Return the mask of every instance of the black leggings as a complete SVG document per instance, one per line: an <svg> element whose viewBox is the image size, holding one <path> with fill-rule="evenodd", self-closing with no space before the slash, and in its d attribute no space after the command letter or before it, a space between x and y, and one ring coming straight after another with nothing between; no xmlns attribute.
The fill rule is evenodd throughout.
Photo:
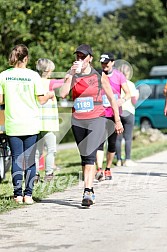
<svg viewBox="0 0 167 252"><path fill-rule="evenodd" d="M99 145L104 142L105 138L105 127L106 121L104 117L102 117L90 119L79 120L72 117L72 129L74 136L76 142L80 153L82 164L83 167L87 164L93 165L95 163L97 150Z"/></svg>
<svg viewBox="0 0 167 252"><path fill-rule="evenodd" d="M106 138L108 142L108 152L114 153L116 150L116 143L117 133L115 131L115 122L114 117L106 117ZM98 147L98 150L102 150L104 149L104 145L105 141Z"/></svg>

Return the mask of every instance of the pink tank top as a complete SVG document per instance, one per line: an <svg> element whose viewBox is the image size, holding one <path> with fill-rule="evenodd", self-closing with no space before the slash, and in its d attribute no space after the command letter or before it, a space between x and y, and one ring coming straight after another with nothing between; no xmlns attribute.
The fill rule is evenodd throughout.
<svg viewBox="0 0 167 252"><path fill-rule="evenodd" d="M110 83L111 86L114 94L117 95L118 100L120 97L121 92L122 84L126 83L126 79L124 75L119 71L115 69L114 69L111 74L108 74L108 76ZM108 117L112 117L114 115L112 107L108 107L106 108L105 109L105 116ZM122 113L122 109L121 107L119 108L120 114Z"/></svg>

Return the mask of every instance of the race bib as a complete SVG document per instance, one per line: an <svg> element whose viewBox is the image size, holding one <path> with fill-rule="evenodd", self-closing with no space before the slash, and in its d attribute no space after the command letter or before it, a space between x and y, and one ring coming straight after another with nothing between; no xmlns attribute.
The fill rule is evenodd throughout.
<svg viewBox="0 0 167 252"><path fill-rule="evenodd" d="M105 107L111 107L110 103L106 95L102 95L102 100L104 108ZM118 98L118 94L114 94L115 99L117 100Z"/></svg>
<svg viewBox="0 0 167 252"><path fill-rule="evenodd" d="M77 113L88 112L94 109L94 106L93 97L78 97L80 98L76 98L74 102L74 106L75 110Z"/></svg>

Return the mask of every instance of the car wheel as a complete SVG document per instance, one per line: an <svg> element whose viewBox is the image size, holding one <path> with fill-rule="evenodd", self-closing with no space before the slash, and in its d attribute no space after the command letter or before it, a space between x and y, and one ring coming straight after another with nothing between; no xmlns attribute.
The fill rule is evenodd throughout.
<svg viewBox="0 0 167 252"><path fill-rule="evenodd" d="M141 131L144 132L149 129L152 128L152 125L149 119L143 119L140 125Z"/></svg>

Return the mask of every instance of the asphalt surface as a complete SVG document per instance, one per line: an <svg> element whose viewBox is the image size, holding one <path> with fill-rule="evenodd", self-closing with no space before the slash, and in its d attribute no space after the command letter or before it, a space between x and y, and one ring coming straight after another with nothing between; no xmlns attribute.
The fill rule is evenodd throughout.
<svg viewBox="0 0 167 252"><path fill-rule="evenodd" d="M97 203L89 208L82 208L81 203L83 184L81 180L77 186L68 188L65 192L55 193L40 202L30 206L26 206L0 215L0 252L34 252L38 251L61 252L90 252L94 251L99 252L107 251L118 252L167 252L167 239L166 241L167 230L167 150L158 154L143 159L138 161L136 167L125 167L113 168L113 181L94 182Z"/></svg>

